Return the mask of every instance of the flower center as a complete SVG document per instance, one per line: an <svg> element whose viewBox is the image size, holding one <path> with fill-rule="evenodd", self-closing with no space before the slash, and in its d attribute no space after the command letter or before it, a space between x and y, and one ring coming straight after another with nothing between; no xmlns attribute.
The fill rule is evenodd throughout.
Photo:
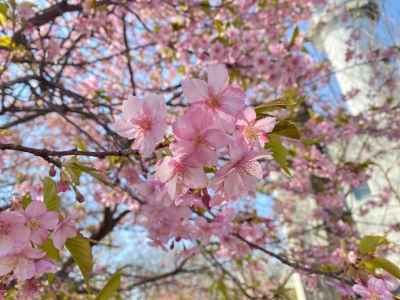
<svg viewBox="0 0 400 300"><path fill-rule="evenodd" d="M213 109L219 108L220 106L220 105L219 101L217 97L213 95L210 95L210 96L207 101L208 102L206 102L209 107Z"/></svg>
<svg viewBox="0 0 400 300"><path fill-rule="evenodd" d="M380 300L381 299L379 294L375 292L371 294L370 297L371 297L370 300Z"/></svg>
<svg viewBox="0 0 400 300"><path fill-rule="evenodd" d="M250 140L256 140L258 136L257 132L254 127L249 126L244 129L244 135Z"/></svg>
<svg viewBox="0 0 400 300"><path fill-rule="evenodd" d="M31 230L36 230L40 228L40 224L38 220L34 219L33 219L29 221L28 226Z"/></svg>
<svg viewBox="0 0 400 300"><path fill-rule="evenodd" d="M199 135L200 136L197 136L194 142L196 146L198 146L204 144L205 144L205 140L203 136Z"/></svg>
<svg viewBox="0 0 400 300"><path fill-rule="evenodd" d="M138 126L143 130L147 131L151 129L152 127L152 121L148 118L144 117L144 118L134 120L134 123Z"/></svg>

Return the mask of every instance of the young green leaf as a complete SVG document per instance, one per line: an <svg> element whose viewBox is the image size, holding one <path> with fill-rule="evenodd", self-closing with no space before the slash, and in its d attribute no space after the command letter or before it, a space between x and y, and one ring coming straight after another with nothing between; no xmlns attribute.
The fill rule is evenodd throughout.
<svg viewBox="0 0 400 300"><path fill-rule="evenodd" d="M57 193L57 186L55 182L49 177L46 177L43 181L43 196L44 202L48 210L53 211L59 211L61 203L60 198Z"/></svg>
<svg viewBox="0 0 400 300"><path fill-rule="evenodd" d="M32 202L32 198L30 194L28 193L27 193L23 196L22 201L22 205L24 209L28 207L28 205Z"/></svg>
<svg viewBox="0 0 400 300"><path fill-rule="evenodd" d="M285 172L289 175L290 175L289 167L289 163L288 162L287 157L289 153L288 151L283 145L279 136L275 134L271 134L267 137L269 138L269 143L265 144L265 148L271 151L274 159Z"/></svg>
<svg viewBox="0 0 400 300"><path fill-rule="evenodd" d="M116 272L109 280L102 290L100 292L96 299L97 300L108 300L112 298L118 290L120 286L121 275L120 272Z"/></svg>
<svg viewBox="0 0 400 300"><path fill-rule="evenodd" d="M93 265L93 261L90 243L88 239L87 239L82 236L76 236L78 237L71 238L66 241L66 247L70 253L75 262L78 266L86 282L90 281L89 280L89 276L92 270Z"/></svg>
<svg viewBox="0 0 400 300"><path fill-rule="evenodd" d="M5 24L8 19L7 12L8 14L8 5L5 3L4 2L0 2L0 25L5 25Z"/></svg>
<svg viewBox="0 0 400 300"><path fill-rule="evenodd" d="M47 239L45 243L43 243L40 247L47 255L50 259L57 261L60 261L61 259L58 249L56 248L55 247L52 240L51 239Z"/></svg>
<svg viewBox="0 0 400 300"><path fill-rule="evenodd" d="M300 139L301 137L300 131L298 129L294 122L289 120L283 120L276 124L276 125L272 133L282 136L288 137L294 139Z"/></svg>
<svg viewBox="0 0 400 300"><path fill-rule="evenodd" d="M388 244L388 240L385 237L381 236L371 235L367 235L360 240L359 244L358 249L360 253L365 255L370 254L374 254L377 248L378 247L385 244Z"/></svg>
<svg viewBox="0 0 400 300"><path fill-rule="evenodd" d="M399 279L400 279L400 268L397 266L392 262L382 257L376 257L371 259L363 261L363 264L367 270L373 272L377 269L382 269Z"/></svg>

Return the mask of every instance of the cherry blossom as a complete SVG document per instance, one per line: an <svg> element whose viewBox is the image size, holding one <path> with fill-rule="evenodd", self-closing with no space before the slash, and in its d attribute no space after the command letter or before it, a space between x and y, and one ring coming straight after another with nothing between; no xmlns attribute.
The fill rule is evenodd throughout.
<svg viewBox="0 0 400 300"><path fill-rule="evenodd" d="M392 293L390 292L385 284L384 280L373 277L370 277L368 280L367 286L361 284L357 284L353 286L353 291L357 294L361 296L363 300L390 300L394 299Z"/></svg>
<svg viewBox="0 0 400 300"><path fill-rule="evenodd" d="M263 174L261 164L256 160L266 155L264 153L248 148L242 139L238 138L230 147L230 161L217 172L212 184L215 188L222 199L236 199L247 194L250 191L255 191L257 182L263 178Z"/></svg>
<svg viewBox="0 0 400 300"><path fill-rule="evenodd" d="M165 185L170 197L173 199L182 195L188 191L190 187L196 189L206 187L207 183L207 178L202 167L193 167L188 164L185 157L165 157L157 168L156 177Z"/></svg>
<svg viewBox="0 0 400 300"><path fill-rule="evenodd" d="M0 256L8 255L14 252L19 250L27 245L30 237L30 230L25 225L26 219L24 215L18 212L12 211L4 211L0 213Z"/></svg>
<svg viewBox="0 0 400 300"><path fill-rule="evenodd" d="M0 257L0 276L8 274L12 272L14 277L18 280L23 281L40 275L47 272L54 272L54 265L48 261L43 259L46 255L45 253L37 249L28 246L23 249L15 253L5 256Z"/></svg>
<svg viewBox="0 0 400 300"><path fill-rule="evenodd" d="M58 221L58 215L56 212L48 211L44 203L40 201L32 201L25 210L24 213L27 221L27 225L30 229L31 233L30 239L34 244L39 245L45 242L49 234L49 230L55 229L57 225Z"/></svg>
<svg viewBox="0 0 400 300"><path fill-rule="evenodd" d="M162 97L157 95L148 95L141 102L138 98L130 96L128 100L123 103L122 112L122 116L113 126L116 131L123 136L130 139L135 139L132 148L137 150L146 157L150 156L153 152L156 146L163 138L166 127L165 117L166 113L165 103Z"/></svg>
<svg viewBox="0 0 400 300"><path fill-rule="evenodd" d="M193 108L186 112L185 115L178 119L173 126L175 136L177 141L173 146L173 152L180 156L185 156L185 162L190 165L199 167L205 165L211 165L215 164L218 154L217 150L227 145L230 140L226 134L214 126L212 115L200 108Z"/></svg>
<svg viewBox="0 0 400 300"><path fill-rule="evenodd" d="M208 83L199 79L187 79L182 82L183 93L191 104L199 105L212 113L221 126L226 130L231 131L234 122L239 113L244 109L244 101L245 95L240 88L229 85L229 76L228 71L224 65L219 64L217 65L209 65L207 69L208 79Z"/></svg>
<svg viewBox="0 0 400 300"><path fill-rule="evenodd" d="M60 250L62 249L67 239L76 236L77 232L76 225L76 219L71 216L67 216L57 224L51 236L55 247Z"/></svg>
<svg viewBox="0 0 400 300"><path fill-rule="evenodd" d="M244 110L243 114L243 118L241 118L237 121L236 125L242 133L243 137L248 144L253 144L257 141L262 147L267 141L267 133L270 133L273 129L276 123L276 119L272 117L267 117L257 120L256 118L256 114L253 108L249 107Z"/></svg>

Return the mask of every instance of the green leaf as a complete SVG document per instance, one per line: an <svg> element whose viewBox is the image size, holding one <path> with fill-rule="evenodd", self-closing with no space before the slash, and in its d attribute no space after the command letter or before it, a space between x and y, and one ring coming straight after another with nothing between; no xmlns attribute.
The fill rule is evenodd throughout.
<svg viewBox="0 0 400 300"><path fill-rule="evenodd" d="M8 19L7 12L8 14L8 5L6 3L0 2L0 25L5 25L5 24Z"/></svg>
<svg viewBox="0 0 400 300"><path fill-rule="evenodd" d="M94 168L83 163L75 159L71 159L68 163L65 164L65 168L70 176L72 180L72 181L75 185L79 185L80 183L80 176L81 176L83 172L93 177L99 181L106 185L110 185L110 182Z"/></svg>
<svg viewBox="0 0 400 300"><path fill-rule="evenodd" d="M329 264L324 264L320 266L320 270L323 272L330 273L334 273L339 271L340 270L338 266L337 265Z"/></svg>
<svg viewBox="0 0 400 300"><path fill-rule="evenodd" d="M50 285L54 282L55 278L55 274L53 273L48 273L47 276L48 284Z"/></svg>
<svg viewBox="0 0 400 300"><path fill-rule="evenodd" d="M86 282L88 283L90 274L92 270L93 265L93 261L90 243L89 240L81 236L76 236L78 237L71 238L66 241L66 247L70 253L75 262L78 266Z"/></svg>
<svg viewBox="0 0 400 300"><path fill-rule="evenodd" d="M57 261L60 261L61 259L58 249L56 248L55 247L52 240L51 239L47 239L45 243L43 243L40 247L47 255L50 259Z"/></svg>
<svg viewBox="0 0 400 300"><path fill-rule="evenodd" d="M109 280L108 282L100 292L96 299L97 300L106 300L111 299L111 298L118 290L120 286L121 276L120 272L116 272Z"/></svg>
<svg viewBox="0 0 400 300"><path fill-rule="evenodd" d="M384 270L399 279L400 279L400 268L397 266L392 262L382 257L375 257L375 258L363 261L363 263L367 270L374 272L375 270L380 268Z"/></svg>
<svg viewBox="0 0 400 300"><path fill-rule="evenodd" d="M28 207L28 205L32 202L32 198L30 194L28 193L27 193L23 196L22 201L22 205L24 209Z"/></svg>
<svg viewBox="0 0 400 300"><path fill-rule="evenodd" d="M265 144L265 148L271 151L274 159L285 172L289 175L290 175L289 167L289 163L288 162L287 157L289 153L287 149L282 144L280 136L279 136L275 134L271 134L267 137L269 138L269 142Z"/></svg>
<svg viewBox="0 0 400 300"><path fill-rule="evenodd" d="M227 300L229 299L228 291L225 283L224 282L223 278L220 278L212 283L212 284L209 288L210 292L214 292L215 293L217 297L216 299L220 299Z"/></svg>
<svg viewBox="0 0 400 300"><path fill-rule="evenodd" d="M300 33L299 28L297 25L293 31L293 33L289 44L289 48L292 48L294 45L299 34Z"/></svg>
<svg viewBox="0 0 400 300"><path fill-rule="evenodd" d="M280 109L284 109L288 107L289 106L293 106L297 103L290 102L292 101L289 99L280 98L280 99L273 100L266 103L260 105L255 108L255 109L257 116L261 115L261 116L269 112Z"/></svg>
<svg viewBox="0 0 400 300"><path fill-rule="evenodd" d="M224 29L224 25L222 21L218 19L215 19L214 22L214 26L216 30L219 34L223 33Z"/></svg>
<svg viewBox="0 0 400 300"><path fill-rule="evenodd" d="M1 36L0 39L0 48L11 49L15 48L15 45L11 38L8 36Z"/></svg>
<svg viewBox="0 0 400 300"><path fill-rule="evenodd" d="M43 194L44 202L48 210L53 211L59 211L61 203L60 198L57 193L57 186L55 182L49 177L46 177L43 182Z"/></svg>
<svg viewBox="0 0 400 300"><path fill-rule="evenodd" d="M302 142L304 145L309 146L316 145L320 143L321 141L318 139L303 139Z"/></svg>
<svg viewBox="0 0 400 300"><path fill-rule="evenodd" d="M370 254L374 254L377 248L378 247L382 245L387 244L389 243L387 239L384 236L367 235L360 240L359 244L358 249L360 253L365 255Z"/></svg>
<svg viewBox="0 0 400 300"><path fill-rule="evenodd" d="M300 139L301 137L300 131L298 129L294 122L289 120L281 120L275 127L272 133L282 136L288 137L294 139Z"/></svg>

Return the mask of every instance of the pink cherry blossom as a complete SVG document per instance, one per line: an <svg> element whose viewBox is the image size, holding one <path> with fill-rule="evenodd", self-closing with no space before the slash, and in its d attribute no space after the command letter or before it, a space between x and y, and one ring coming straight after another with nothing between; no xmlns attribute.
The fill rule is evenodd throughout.
<svg viewBox="0 0 400 300"><path fill-rule="evenodd" d="M58 249L61 250L63 247L67 239L76 236L77 232L76 228L75 223L76 222L74 218L70 216L69 216L65 218L60 222L58 224L55 228L52 234L52 238L54 246Z"/></svg>
<svg viewBox="0 0 400 300"><path fill-rule="evenodd" d="M199 79L187 79L182 82L183 93L191 104L195 104L200 105L210 111L223 128L231 132L235 120L237 116L244 108L244 104L245 94L240 88L229 85L229 75L225 65L221 64L208 66L208 83Z"/></svg>
<svg viewBox="0 0 400 300"><path fill-rule="evenodd" d="M258 141L261 146L266 143L267 139L267 135L266 134L272 131L276 123L276 119L272 117L266 117L256 121L256 114L254 108L249 107L244 110L243 114L243 118L240 118L237 122L237 127L242 133L243 137L248 144L254 145L254 143Z"/></svg>
<svg viewBox="0 0 400 300"><path fill-rule="evenodd" d="M357 284L353 286L353 291L357 294L361 296L363 300L392 300L394 299L392 294L388 289L386 285L384 280L375 278L376 277L371 277L368 281L367 286L361 284Z"/></svg>
<svg viewBox="0 0 400 300"><path fill-rule="evenodd" d="M53 229L57 226L58 220L58 213L54 212L48 211L44 203L40 201L32 201L25 210L24 214L27 220L27 225L31 230L31 235L30 239L34 244L39 245L45 242L48 237L49 231Z"/></svg>
<svg viewBox="0 0 400 300"><path fill-rule="evenodd" d="M163 138L166 127L166 107L162 97L157 95L149 95L142 101L135 97L129 97L129 99L123 103L122 111L122 117L114 123L114 129L121 135L130 139L135 139L132 148L137 150L146 157L149 157L153 152L156 146Z"/></svg>
<svg viewBox="0 0 400 300"><path fill-rule="evenodd" d="M173 202L169 195L167 190L165 189L165 185L160 181L156 179L152 178L145 182L142 182L136 185L136 188L140 195L144 200L146 204L151 203L157 205L165 205L172 204Z"/></svg>
<svg viewBox="0 0 400 300"><path fill-rule="evenodd" d="M35 299L36 296L38 296L40 285L39 286L40 283L32 279L31 280L27 280L24 284L19 296L22 299Z"/></svg>
<svg viewBox="0 0 400 300"><path fill-rule="evenodd" d="M214 127L212 115L201 108L197 107L189 110L188 112L176 121L173 127L174 133L177 140L176 144L173 145L173 152L186 157L186 162L193 166L199 167L205 165L212 165L216 162L217 154L217 150L227 145L230 141L224 132Z"/></svg>
<svg viewBox="0 0 400 300"><path fill-rule="evenodd" d="M0 256L9 255L9 254L22 248L29 242L30 234L30 230L24 225L26 221L25 216L17 212L12 212L4 211L0 213Z"/></svg>
<svg viewBox="0 0 400 300"><path fill-rule="evenodd" d="M207 178L202 168L197 167L193 167L187 164L184 157L166 157L157 168L156 176L161 182L165 184L168 193L173 200L178 196L180 196L187 192L191 188L204 188L207 184Z"/></svg>
<svg viewBox="0 0 400 300"><path fill-rule="evenodd" d="M230 152L231 160L216 173L216 177L213 181L212 185L217 191L220 198L228 200L231 199L233 200L245 195L250 191L255 191L257 182L263 178L263 174L261 164L256 160L265 155L260 152L253 150L246 146L245 141L238 139L234 144L230 146Z"/></svg>
<svg viewBox="0 0 400 300"><path fill-rule="evenodd" d="M0 276L8 274L12 272L14 277L18 280L23 281L40 275L46 272L54 271L53 265L49 262L47 260L43 260L46 254L38 249L34 249L29 245L17 253L6 256L0 257ZM44 269L43 265L47 265Z"/></svg>

